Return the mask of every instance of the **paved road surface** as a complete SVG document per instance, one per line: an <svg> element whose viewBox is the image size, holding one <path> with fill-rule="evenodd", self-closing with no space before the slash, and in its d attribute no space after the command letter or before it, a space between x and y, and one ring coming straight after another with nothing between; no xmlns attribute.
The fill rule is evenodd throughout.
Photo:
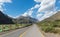
<svg viewBox="0 0 60 37"><path fill-rule="evenodd" d="M33 25L32 26L21 29L17 30L13 32L8 33L3 35L0 35L0 37L44 37L40 31L39 30L38 28L35 24Z"/></svg>
<svg viewBox="0 0 60 37"><path fill-rule="evenodd" d="M18 29L14 31L1 35L0 36L1 37L18 37L29 28L32 26L28 26L30 27L22 28L23 29Z"/></svg>
<svg viewBox="0 0 60 37"><path fill-rule="evenodd" d="M19 37L44 37L42 33L40 31L36 25L33 25L33 26L29 28L26 32L25 32Z"/></svg>

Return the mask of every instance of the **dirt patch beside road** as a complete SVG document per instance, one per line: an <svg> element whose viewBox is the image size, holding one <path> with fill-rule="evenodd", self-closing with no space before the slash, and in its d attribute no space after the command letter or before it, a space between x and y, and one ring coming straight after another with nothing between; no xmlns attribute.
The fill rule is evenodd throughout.
<svg viewBox="0 0 60 37"><path fill-rule="evenodd" d="M60 34L50 33L42 33L46 36L44 37L60 37Z"/></svg>

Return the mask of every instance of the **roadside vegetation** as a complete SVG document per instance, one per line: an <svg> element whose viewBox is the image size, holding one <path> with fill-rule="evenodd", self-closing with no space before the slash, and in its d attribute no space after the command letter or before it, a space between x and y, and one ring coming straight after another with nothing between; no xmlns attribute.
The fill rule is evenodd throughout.
<svg viewBox="0 0 60 37"><path fill-rule="evenodd" d="M10 30L19 29L20 28L29 26L37 22L38 20L34 18L33 18L30 16L29 15L25 16L19 16L18 18L14 18L10 17L6 14L4 14L1 10L0 13L0 32L9 31Z"/></svg>
<svg viewBox="0 0 60 37"><path fill-rule="evenodd" d="M4 32L17 29L29 26L32 24L1 24L0 27L0 32Z"/></svg>
<svg viewBox="0 0 60 37"><path fill-rule="evenodd" d="M37 23L40 29L41 27L42 31L46 32L55 33L59 33L60 35L60 20L57 20L53 21L44 21Z"/></svg>

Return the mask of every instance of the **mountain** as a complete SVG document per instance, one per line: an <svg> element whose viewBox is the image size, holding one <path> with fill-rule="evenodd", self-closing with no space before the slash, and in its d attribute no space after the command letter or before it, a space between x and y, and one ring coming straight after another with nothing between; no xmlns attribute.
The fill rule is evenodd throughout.
<svg viewBox="0 0 60 37"><path fill-rule="evenodd" d="M13 24L12 18L8 16L2 12L0 10L0 24Z"/></svg>
<svg viewBox="0 0 60 37"><path fill-rule="evenodd" d="M37 22L37 19L33 18L29 16L21 16L16 19L17 23L24 24L32 24Z"/></svg>
<svg viewBox="0 0 60 37"><path fill-rule="evenodd" d="M60 20L60 11L57 12L57 13L46 19L45 20L51 21Z"/></svg>
<svg viewBox="0 0 60 37"><path fill-rule="evenodd" d="M17 18L12 18L0 11L0 24L17 24L15 23L20 24L32 24L37 22L37 19L33 18L29 16L20 16Z"/></svg>

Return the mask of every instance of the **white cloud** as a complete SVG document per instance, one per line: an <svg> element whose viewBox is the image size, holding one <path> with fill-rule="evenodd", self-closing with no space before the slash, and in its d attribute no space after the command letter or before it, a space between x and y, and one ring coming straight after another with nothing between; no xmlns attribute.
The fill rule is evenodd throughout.
<svg viewBox="0 0 60 37"><path fill-rule="evenodd" d="M4 7L4 3L11 3L13 1L9 0L0 0L0 10L3 11L4 10L3 5Z"/></svg>
<svg viewBox="0 0 60 37"><path fill-rule="evenodd" d="M37 4L33 7L35 8L39 8L40 6L41 5Z"/></svg>
<svg viewBox="0 0 60 37"><path fill-rule="evenodd" d="M30 9L26 11L29 11L23 14L26 15L27 14L31 16L33 12L33 10L37 8L38 10L37 9L38 14L36 16L37 19L41 21L42 20L51 16L56 13L56 9L55 4L56 0L34 0L37 4ZM46 14L41 14L42 12ZM39 3L41 4L38 4Z"/></svg>
<svg viewBox="0 0 60 37"><path fill-rule="evenodd" d="M13 1L9 0L0 0L0 3L11 3Z"/></svg>
<svg viewBox="0 0 60 37"><path fill-rule="evenodd" d="M42 2L44 0L33 0L36 2Z"/></svg>
<svg viewBox="0 0 60 37"><path fill-rule="evenodd" d="M38 10L38 12L44 12L42 11L52 10L54 8L55 4L55 0L44 0L46 1L42 1L40 5L41 6Z"/></svg>
<svg viewBox="0 0 60 37"><path fill-rule="evenodd" d="M24 16L31 16L32 18L33 9L31 9L27 10L24 14L21 15Z"/></svg>
<svg viewBox="0 0 60 37"><path fill-rule="evenodd" d="M35 6L30 9L33 10L40 7L39 3L38 5L37 3Z"/></svg>
<svg viewBox="0 0 60 37"><path fill-rule="evenodd" d="M32 10L28 12L28 15L31 16L33 12Z"/></svg>
<svg viewBox="0 0 60 37"><path fill-rule="evenodd" d="M22 16L27 16L27 12L26 11L23 15L22 13Z"/></svg>
<svg viewBox="0 0 60 37"><path fill-rule="evenodd" d="M37 18L39 18L44 14L37 14Z"/></svg>
<svg viewBox="0 0 60 37"><path fill-rule="evenodd" d="M56 13L58 13L56 11L54 12L50 11L52 12L45 12L44 16L42 13L41 15L43 15L42 17L38 16L37 17L38 20L40 21L45 19L51 16ZM38 15L39 15L39 14L38 13Z"/></svg>
<svg viewBox="0 0 60 37"><path fill-rule="evenodd" d="M49 17L54 14L55 12L54 12L55 11L55 2L56 2L56 0L33 0L37 2L40 2L40 4L37 12L41 13L44 12L45 14L37 14L37 19L40 20L40 21L44 19ZM43 16L42 15L43 15ZM41 16L42 16L42 17Z"/></svg>
<svg viewBox="0 0 60 37"><path fill-rule="evenodd" d="M37 3L35 6L29 9L23 14L21 15L26 16L28 15L32 17L33 10L40 7L39 3L38 5Z"/></svg>

